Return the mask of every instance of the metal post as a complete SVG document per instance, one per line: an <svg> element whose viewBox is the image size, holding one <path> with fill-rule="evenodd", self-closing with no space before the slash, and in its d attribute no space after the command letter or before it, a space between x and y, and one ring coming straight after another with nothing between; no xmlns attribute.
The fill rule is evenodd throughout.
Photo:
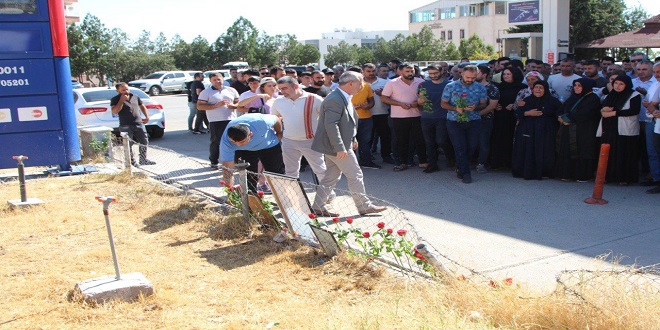
<svg viewBox="0 0 660 330"><path fill-rule="evenodd" d="M131 156L131 151L130 140L128 136L128 133L124 132L121 133L123 147L124 149L124 168L128 171L130 175L132 175L132 171L131 164L132 163Z"/></svg>
<svg viewBox="0 0 660 330"><path fill-rule="evenodd" d="M118 200L111 196L97 196L96 198L98 201L103 203L103 213L105 217L106 226L110 244L114 265L116 276L116 280L121 280L121 277L113 238L108 209L111 202L115 202Z"/></svg>
<svg viewBox="0 0 660 330"><path fill-rule="evenodd" d="M242 160L234 165L234 168L238 171L239 177L239 183L241 187L240 193L241 197L242 211L246 223L249 222L250 217L250 213L248 197L249 188L248 187L248 181L247 177L248 177L247 169L251 164Z"/></svg>
<svg viewBox="0 0 660 330"><path fill-rule="evenodd" d="M25 180L24 165L23 160L27 160L29 158L26 156L21 155L19 156L14 156L11 158L18 161L18 172L19 182L20 188L21 202L25 203L27 200L26 185Z"/></svg>

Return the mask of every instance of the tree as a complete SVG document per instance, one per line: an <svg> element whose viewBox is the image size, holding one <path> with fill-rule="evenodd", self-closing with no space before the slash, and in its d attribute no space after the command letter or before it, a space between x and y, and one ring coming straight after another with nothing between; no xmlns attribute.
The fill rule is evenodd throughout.
<svg viewBox="0 0 660 330"><path fill-rule="evenodd" d="M226 32L216 39L213 47L216 59L220 60L222 64L231 61L245 61L249 63L256 61L255 51L258 47L257 41L259 35L258 31L249 20L241 16L228 28Z"/></svg>
<svg viewBox="0 0 660 330"><path fill-rule="evenodd" d="M453 42L448 42L446 47L445 47L443 55L439 58L450 60L453 59L457 60L461 58L460 54L457 48Z"/></svg>
<svg viewBox="0 0 660 330"><path fill-rule="evenodd" d="M69 58L70 62L71 74L74 77L78 77L82 76L85 72L89 70L88 62L85 57L85 47L83 43L83 35L82 31L80 27L74 24L67 26L67 35L69 50Z"/></svg>
<svg viewBox="0 0 660 330"><path fill-rule="evenodd" d="M421 60L430 60L437 59L441 58L445 46L442 41L436 38L435 37L430 27L424 26L420 32L411 36L416 42L417 46L416 55L414 59Z"/></svg>
<svg viewBox="0 0 660 330"><path fill-rule="evenodd" d="M570 22L570 39L571 45L575 45L632 30L641 27L641 21L648 16L642 8L636 8L631 10L627 10L624 0L570 0L571 9ZM606 49L601 49L576 48L575 53L577 58L599 58L605 55Z"/></svg>
<svg viewBox="0 0 660 330"><path fill-rule="evenodd" d="M294 64L303 65L310 63L318 62L320 58L320 52L315 46L307 44L302 44L298 43L292 50L292 53L290 57L290 63Z"/></svg>
<svg viewBox="0 0 660 330"><path fill-rule="evenodd" d="M171 46L163 32L160 32L159 34L153 43L154 48L154 52L158 54L166 54L170 53L171 49Z"/></svg>
<svg viewBox="0 0 660 330"><path fill-rule="evenodd" d="M332 67L336 65L344 65L353 63L356 56L354 48L345 41L341 40L337 46L329 46L328 53L324 59L326 66Z"/></svg>
<svg viewBox="0 0 660 330"><path fill-rule="evenodd" d="M393 51L389 42L384 39L385 38L380 37L372 46L372 52L374 56L376 62L383 63L389 61L397 56Z"/></svg>
<svg viewBox="0 0 660 330"><path fill-rule="evenodd" d="M186 70L200 70L204 71L214 69L214 67L220 67L213 64L213 50L211 46L206 39L199 35L190 43L189 50L188 60L179 67L180 68Z"/></svg>
<svg viewBox="0 0 660 330"><path fill-rule="evenodd" d="M109 59L108 54L110 50L110 46L111 36L108 30L100 20L95 16L87 14L83 20L81 25L82 37L82 45L84 45L83 57L87 64L85 73L89 75L97 75L102 85L104 85L105 77L109 69Z"/></svg>
<svg viewBox="0 0 660 330"><path fill-rule="evenodd" d="M258 36L258 44L261 46L255 49L255 62L250 64L257 67L270 65L279 64L279 41L282 36L270 36L263 32Z"/></svg>
<svg viewBox="0 0 660 330"><path fill-rule="evenodd" d="M151 54L155 52L155 47L154 42L151 41L151 35L149 31L143 30L137 40L132 47L135 51L147 54Z"/></svg>
<svg viewBox="0 0 660 330"><path fill-rule="evenodd" d="M183 40L177 33L170 41L171 49L169 52L170 56L173 58L175 66L179 68L183 68L186 67L190 60L189 59L191 53L191 49L190 45Z"/></svg>
<svg viewBox="0 0 660 330"><path fill-rule="evenodd" d="M472 59L488 59L496 57L493 46L485 44L481 38L478 35L474 34L467 39L462 39L458 48L458 52L460 53L460 57L466 57Z"/></svg>

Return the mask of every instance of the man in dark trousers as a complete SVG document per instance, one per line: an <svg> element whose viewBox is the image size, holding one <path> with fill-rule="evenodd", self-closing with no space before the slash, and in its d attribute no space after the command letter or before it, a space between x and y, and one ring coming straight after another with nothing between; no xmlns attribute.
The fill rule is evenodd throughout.
<svg viewBox="0 0 660 330"><path fill-rule="evenodd" d="M147 159L147 149L148 141L144 124L146 124L149 120L148 112L141 99L129 91L129 86L123 82L115 85L118 94L110 100L111 112L119 117L119 128L120 132L126 132L131 141L131 162L133 166L146 165L152 165L156 163ZM139 165L134 159L132 149L133 140L139 143ZM143 119L140 113L140 111L144 115Z"/></svg>
<svg viewBox="0 0 660 330"><path fill-rule="evenodd" d="M194 125L192 129L192 134L201 134L207 132L202 130L202 123L205 123L208 129L209 123L205 111L201 111L197 109L197 103L199 95L205 88L203 81L204 77L202 72L197 72L194 76L194 80L190 86L190 102L189 106L191 109L191 115L193 112L193 107L196 114ZM190 124L190 116L189 119L189 126Z"/></svg>

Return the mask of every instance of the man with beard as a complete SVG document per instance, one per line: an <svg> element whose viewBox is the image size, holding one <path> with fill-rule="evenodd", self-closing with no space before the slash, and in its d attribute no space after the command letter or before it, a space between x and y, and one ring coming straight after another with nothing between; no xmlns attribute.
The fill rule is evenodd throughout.
<svg viewBox="0 0 660 330"><path fill-rule="evenodd" d="M653 145L653 132L654 128L653 117L648 112L646 106L642 104L639 112L640 138L641 146L640 153L640 157L642 164L641 169L642 173L649 173L652 179L641 183L646 186L651 185L657 185L660 181L660 161ZM635 69L637 78L632 79L633 89L642 94L643 100L647 100L653 97L653 95L647 95L649 90L657 81L653 74L653 63L647 60L642 60L636 63ZM644 57L643 53L641 56Z"/></svg>
<svg viewBox="0 0 660 330"><path fill-rule="evenodd" d="M602 88L607 86L608 80L605 78L599 76L598 72L600 68L600 63L596 60L588 60L584 66L584 76L595 81L597 88Z"/></svg>
<svg viewBox="0 0 660 330"><path fill-rule="evenodd" d="M447 127L451 141L455 151L457 170L456 169L457 177L467 184L472 182L470 167L470 160L478 146L481 121L480 111L486 107L488 100L485 86L479 83L475 83L478 72L477 66L470 65L464 68L461 79L450 83L445 88L442 97L441 106L449 111L448 116Z"/></svg>
<svg viewBox="0 0 660 330"><path fill-rule="evenodd" d="M555 90L559 97L559 100L563 103L570 96L574 80L582 78L574 73L574 59L570 58L565 58L560 61L560 74L556 74L549 77L547 81L550 87Z"/></svg>
<svg viewBox="0 0 660 330"><path fill-rule="evenodd" d="M446 146L449 141L449 137L447 131L447 110L440 106L442 94L448 82L442 78L442 69L431 64L427 69L430 80L423 81L419 86L419 96L417 101L422 109L421 116L421 123L422 133L424 138L428 160L428 166L424 169L423 173L432 173L439 170L438 161L438 149L442 146L448 159L453 158L450 155L453 150L449 150ZM426 104L426 106L421 105Z"/></svg>
<svg viewBox="0 0 660 330"><path fill-rule="evenodd" d="M421 128L420 113L417 101L418 97L417 93L418 87L424 80L423 79L414 77L414 69L412 65L406 63L401 65L401 73L400 77L390 80L385 86L381 94L381 102L391 105L391 116L396 137L396 144L397 154L396 165L393 171L402 171L413 165L411 161L414 150L409 148L411 140L418 153L420 166L425 168L427 165L426 152L423 139L421 135Z"/></svg>
<svg viewBox="0 0 660 330"><path fill-rule="evenodd" d="M331 92L331 89L325 85L325 75L320 71L316 70L311 73L312 83L309 87L304 88L304 91L311 93L316 94L324 98Z"/></svg>
<svg viewBox="0 0 660 330"><path fill-rule="evenodd" d="M603 77L607 77L609 76L609 72L608 68L609 66L614 64L614 58L613 58L609 56L606 56L601 59L599 75Z"/></svg>

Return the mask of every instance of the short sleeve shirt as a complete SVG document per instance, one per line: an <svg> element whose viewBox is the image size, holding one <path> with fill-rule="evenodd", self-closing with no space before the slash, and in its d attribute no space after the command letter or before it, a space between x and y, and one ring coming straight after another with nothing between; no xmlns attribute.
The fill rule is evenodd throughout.
<svg viewBox="0 0 660 330"><path fill-rule="evenodd" d="M229 122L227 128L240 124L247 125L251 133L253 134L249 141L246 145L240 147L231 142L227 134L226 128L220 140L220 158L222 162L229 162L234 161L236 150L243 150L254 151L267 149L278 145L280 142L273 128L277 121L277 117L274 115L250 114L246 114Z"/></svg>
<svg viewBox="0 0 660 330"><path fill-rule="evenodd" d="M367 101L369 97L373 98L374 94L371 86L367 83L363 82L360 91L354 95L352 97L351 101L354 105L363 103ZM364 109L356 107L356 112L358 113L358 117L361 119L371 118L372 116L370 109Z"/></svg>
<svg viewBox="0 0 660 330"><path fill-rule="evenodd" d="M130 92L129 97L129 101L125 101L119 113L118 113L120 125L137 125L142 124L140 105L143 104L140 98ZM116 96L111 99L110 103L111 107L117 104L119 101L121 94L117 94Z"/></svg>
<svg viewBox="0 0 660 330"><path fill-rule="evenodd" d="M423 89L427 99L432 102L432 109L426 109L422 109L421 116L423 118L446 118L448 111L440 106L441 102L442 95L446 86L449 82L446 80L439 84L437 84L429 80L419 85L419 89L420 93ZM430 110L433 112L428 112ZM422 108L422 105L419 106Z"/></svg>
<svg viewBox="0 0 660 330"><path fill-rule="evenodd" d="M210 104L215 104L221 101L226 100L232 102L240 97L238 93L234 88L226 87L226 86L219 90L212 86L212 87L203 90L198 97L198 100L204 101ZM231 120L237 117L235 110L225 106L211 110L205 111L208 119L210 122L214 122Z"/></svg>
<svg viewBox="0 0 660 330"><path fill-rule="evenodd" d="M205 88L204 84L200 81L193 81L191 84L190 88L191 98L191 102L197 102L198 98L198 94L196 93L196 89L200 89L202 92Z"/></svg>
<svg viewBox="0 0 660 330"><path fill-rule="evenodd" d="M452 106L456 106L456 101L460 98L467 99L469 105L476 105L483 101L488 101L487 91L485 86L476 82L469 85L464 85L461 80L457 80L450 83L446 86L442 95L442 100L448 101ZM468 111L467 116L469 120L480 120L481 118L478 111ZM458 112L454 111L449 111L447 117L448 120L453 121L457 121L458 117Z"/></svg>
<svg viewBox="0 0 660 330"><path fill-rule="evenodd" d="M404 82L400 76L387 82L382 92L382 94L396 101L406 103L414 103L418 97L417 93L418 91L418 87L424 80L420 78L414 78L412 83L409 85ZM396 105L391 105L391 118L405 118L420 117L420 113L419 108L412 108L408 110Z"/></svg>
<svg viewBox="0 0 660 330"><path fill-rule="evenodd" d="M500 98L500 94L499 90L494 84L490 83L490 84L486 85L486 93L489 100L499 100ZM481 117L489 119L494 117L494 112L492 111L487 114L487 115Z"/></svg>

